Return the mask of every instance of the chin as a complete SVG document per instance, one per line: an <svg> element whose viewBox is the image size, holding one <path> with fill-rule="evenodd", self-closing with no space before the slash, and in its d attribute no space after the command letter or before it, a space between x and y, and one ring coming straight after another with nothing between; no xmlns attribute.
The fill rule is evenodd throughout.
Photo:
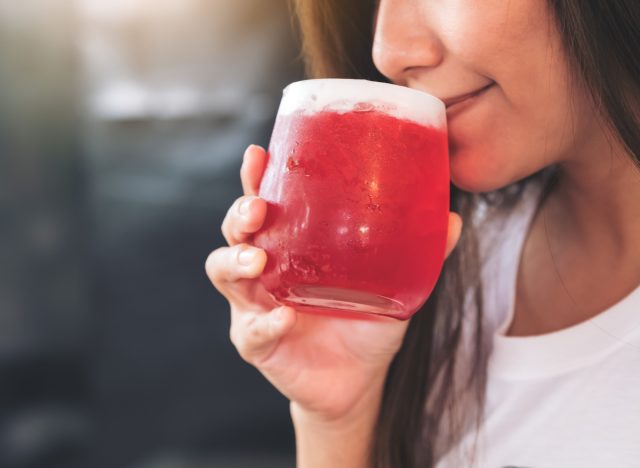
<svg viewBox="0 0 640 468"><path fill-rule="evenodd" d="M477 193L490 192L505 187L514 181L504 173L505 165L500 163L494 158L482 156L481 152L474 152L462 150L457 150L453 148L450 151L450 172L451 182L458 188L468 192Z"/></svg>

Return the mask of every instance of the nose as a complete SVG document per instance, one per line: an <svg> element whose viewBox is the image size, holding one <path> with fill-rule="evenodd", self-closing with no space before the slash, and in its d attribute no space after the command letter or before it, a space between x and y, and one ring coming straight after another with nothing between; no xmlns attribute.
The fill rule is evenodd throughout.
<svg viewBox="0 0 640 468"><path fill-rule="evenodd" d="M443 46L435 30L430 23L429 18L433 18L429 11L428 2L413 0L380 0L378 6L372 52L373 61L377 69L392 82L402 85L406 85L412 71L428 67L435 67L443 60L444 54Z"/></svg>

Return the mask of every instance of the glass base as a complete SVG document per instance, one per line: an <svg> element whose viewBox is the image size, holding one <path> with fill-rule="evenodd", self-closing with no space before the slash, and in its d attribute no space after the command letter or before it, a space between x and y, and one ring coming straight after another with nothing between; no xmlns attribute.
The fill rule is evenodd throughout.
<svg viewBox="0 0 640 468"><path fill-rule="evenodd" d="M289 288L286 296L280 298L282 302L288 303L294 307L299 306L315 308L372 314L405 319L407 312L400 302L390 298L362 291L339 288L307 285L302 285Z"/></svg>

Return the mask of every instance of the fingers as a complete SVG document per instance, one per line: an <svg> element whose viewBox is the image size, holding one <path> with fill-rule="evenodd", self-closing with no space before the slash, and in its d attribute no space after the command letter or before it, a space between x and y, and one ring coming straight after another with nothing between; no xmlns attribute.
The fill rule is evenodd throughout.
<svg viewBox="0 0 640 468"><path fill-rule="evenodd" d="M268 159L268 155L264 149L256 145L250 145L246 150L243 157L243 161L240 172L243 190L245 195L258 195L260 185Z"/></svg>
<svg viewBox="0 0 640 468"><path fill-rule="evenodd" d="M242 358L257 366L266 359L282 337L292 328L296 321L296 311L292 308L284 306L274 308L275 303L261 304L256 299L255 289L257 285L257 281L251 281L261 274L266 263L266 253L261 249L245 244L241 244L231 247L222 247L210 253L205 266L207 274L213 284L228 300L231 305L231 321L230 338Z"/></svg>
<svg viewBox="0 0 640 468"><path fill-rule="evenodd" d="M264 200L254 195L248 195L237 199L228 211L222 224L222 232L225 239L231 247L237 244L247 242L253 234L261 228L264 222L267 210L267 205Z"/></svg>
<svg viewBox="0 0 640 468"><path fill-rule="evenodd" d="M205 267L208 276L214 287L232 303L240 305L247 305L248 300L252 295L253 282L240 281L246 279L253 279L260 276L266 264L267 256L264 250L245 244L240 244L232 247L222 247L213 251L206 260Z"/></svg>
<svg viewBox="0 0 640 468"><path fill-rule="evenodd" d="M258 366L268 358L277 345L280 339L290 331L296 322L296 310L290 307L280 306L266 313L252 312L239 312L232 306L232 319L230 331L230 339L243 359L252 364Z"/></svg>
<svg viewBox="0 0 640 468"><path fill-rule="evenodd" d="M445 258L447 258L453 250L457 244L460 238L462 226L462 219L458 214L454 212L450 212L449 215L448 231L445 252Z"/></svg>
<svg viewBox="0 0 640 468"><path fill-rule="evenodd" d="M230 247L248 241L252 235L261 228L265 218L267 209L266 202L257 196L268 157L264 149L255 145L250 145L245 152L240 173L243 188L245 195L236 200L228 211L222 224L222 233Z"/></svg>

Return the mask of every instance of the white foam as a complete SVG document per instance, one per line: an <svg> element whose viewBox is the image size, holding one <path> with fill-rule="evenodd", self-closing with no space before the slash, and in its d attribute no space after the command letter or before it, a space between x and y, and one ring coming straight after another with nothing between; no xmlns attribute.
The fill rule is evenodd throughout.
<svg viewBox="0 0 640 468"><path fill-rule="evenodd" d="M332 111L341 113L356 111L364 112L374 110L380 111L397 118L408 120L427 126L438 128L446 128L446 112L444 103L432 95L405 87L396 85L365 80L345 79L311 79L292 83L284 89L279 111L279 115L288 115L302 110L304 115L309 115L323 111Z"/></svg>

